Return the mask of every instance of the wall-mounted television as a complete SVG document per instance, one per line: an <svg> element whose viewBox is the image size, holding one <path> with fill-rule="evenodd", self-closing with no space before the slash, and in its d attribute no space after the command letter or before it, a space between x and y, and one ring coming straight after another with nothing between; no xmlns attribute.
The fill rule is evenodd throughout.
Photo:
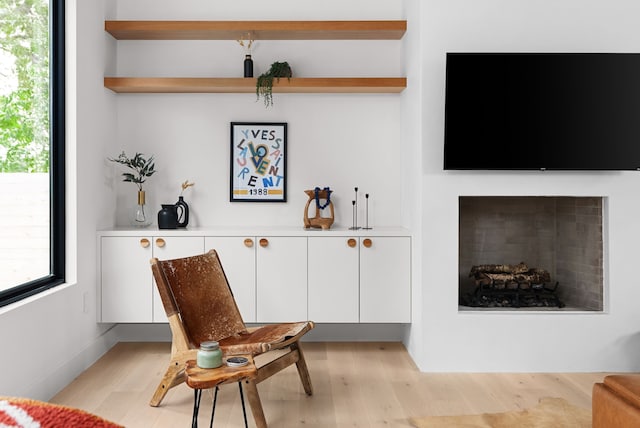
<svg viewBox="0 0 640 428"><path fill-rule="evenodd" d="M635 170L640 169L640 54L602 53L448 53L446 65L446 86L444 152L444 169L531 170Z"/></svg>

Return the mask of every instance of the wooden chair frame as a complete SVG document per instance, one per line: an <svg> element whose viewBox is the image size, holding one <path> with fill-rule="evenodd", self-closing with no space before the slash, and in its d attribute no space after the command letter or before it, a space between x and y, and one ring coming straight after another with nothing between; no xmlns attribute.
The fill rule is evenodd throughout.
<svg viewBox="0 0 640 428"><path fill-rule="evenodd" d="M189 337L181 316L180 310L173 293L171 286L163 269L163 264L173 261L163 261L153 258L150 263L169 323L172 335L171 359L168 367L150 402L153 407L159 406L169 389L184 382L186 377L184 370L187 361L196 359L197 349ZM304 389L307 395L313 395L313 390L311 380L303 353L299 343L300 338L315 326L313 322L308 321L303 323L291 323L297 327L297 334L290 336L285 336L280 340L268 343L261 343L251 355L258 355L271 351L280 350L283 354L259 367L256 379L245 381L247 396L257 428L266 428L267 424L258 391L257 384L267 379L276 373L295 363ZM204 255L195 257L210 257L212 261L220 264L219 259L214 249ZM263 327L246 328L245 333L250 335L259 332ZM232 299L232 294L225 274L224 279ZM224 353L224 339L221 344Z"/></svg>

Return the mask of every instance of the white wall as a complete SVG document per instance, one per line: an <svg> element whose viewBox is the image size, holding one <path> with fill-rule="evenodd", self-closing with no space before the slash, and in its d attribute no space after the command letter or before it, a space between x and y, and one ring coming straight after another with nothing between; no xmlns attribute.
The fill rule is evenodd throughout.
<svg viewBox="0 0 640 428"><path fill-rule="evenodd" d="M85 369L114 344L115 336L108 331L109 327L96 325L96 229L104 227L113 216L110 200L102 194L105 147L114 139L113 125L115 117L114 97L106 92L102 86L105 62L104 56L110 47L104 40L103 19L105 12L110 6L102 2L67 1L67 98L67 222L67 285L0 309L0 343L4 344L0 357L1 377L0 384L0 395L26 396L39 399L48 399Z"/></svg>
<svg viewBox="0 0 640 428"><path fill-rule="evenodd" d="M360 187L360 219L363 219L364 193L370 193L370 226L402 226L402 151L401 94L275 94L273 107L268 109L252 94L134 94L118 96L117 138L113 148L113 157L123 148L129 155L136 151L155 156L157 173L145 184L149 206L154 218L162 203L174 203L186 178L197 184L185 192L185 200L190 204L190 226L234 226L253 225L302 226L303 210L307 200L303 190L330 186L336 211L336 227L351 227L354 187ZM401 2L368 1L308 3L281 1L266 4L260 1L226 2L223 10L216 2L191 0L187 2L128 0L118 2L118 19L315 19L399 19L403 18ZM272 62L286 60L291 64L295 77L333 76L403 76L403 45L401 41L257 41L253 48L254 76L264 73ZM231 121L288 122L287 203L229 203L229 129ZM228 41L118 41L117 46L118 76L153 76L242 77L244 51L234 40ZM120 169L114 164L112 173L118 194L117 225L127 226L128 210L135 199L135 186L119 182Z"/></svg>
<svg viewBox="0 0 640 428"><path fill-rule="evenodd" d="M640 178L636 172L604 172L582 173L560 172L444 172L442 166L445 52L450 51L470 51L629 52L638 51L640 36L635 19L640 11L640 5L630 0L601 1L593 0L540 1L508 0L429 0L421 10L423 30L423 130L424 134L422 223L424 235L422 266L425 279L422 286L423 342L424 350L416 362L426 371L626 371L640 369L640 313L635 306L640 296L635 271L637 259L634 249L640 237L638 185ZM606 214L608 225L605 236L608 256L605 262L606 280L606 312L601 314L459 313L457 299L458 213L458 195L597 195L607 197Z"/></svg>

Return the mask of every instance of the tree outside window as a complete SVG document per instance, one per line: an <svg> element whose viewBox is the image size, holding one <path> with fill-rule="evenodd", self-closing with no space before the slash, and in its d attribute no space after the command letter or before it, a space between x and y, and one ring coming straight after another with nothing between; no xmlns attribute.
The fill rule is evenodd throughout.
<svg viewBox="0 0 640 428"><path fill-rule="evenodd" d="M51 19L57 0L0 0L0 197L2 204L0 211L0 292L51 276L52 270L52 212L56 196L51 184L52 120L52 82L51 59L55 53L51 40L58 30Z"/></svg>

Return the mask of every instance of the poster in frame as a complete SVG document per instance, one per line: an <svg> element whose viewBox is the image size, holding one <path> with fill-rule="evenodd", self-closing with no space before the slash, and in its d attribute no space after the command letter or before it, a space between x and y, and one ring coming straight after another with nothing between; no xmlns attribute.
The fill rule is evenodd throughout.
<svg viewBox="0 0 640 428"><path fill-rule="evenodd" d="M235 122L231 122L230 131L230 202L286 202L286 189L287 123Z"/></svg>

